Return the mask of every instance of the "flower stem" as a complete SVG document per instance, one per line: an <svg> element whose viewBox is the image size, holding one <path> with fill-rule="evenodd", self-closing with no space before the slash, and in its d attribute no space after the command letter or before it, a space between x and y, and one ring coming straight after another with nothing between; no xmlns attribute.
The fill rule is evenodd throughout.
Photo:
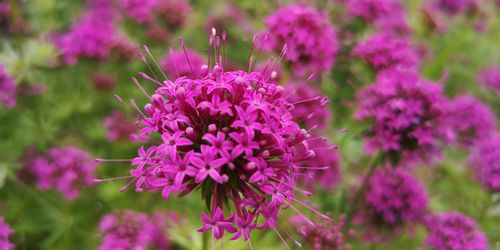
<svg viewBox="0 0 500 250"><path fill-rule="evenodd" d="M210 249L208 247L208 235L210 234L206 233L202 233L202 250L206 250Z"/></svg>
<svg viewBox="0 0 500 250"><path fill-rule="evenodd" d="M352 220L353 217L358 205L365 193L369 183L370 179L378 165L379 165L380 159L383 158L379 156L375 156L370 164L368 172L365 176L361 185L354 197L353 201L347 213L346 217L344 230L348 230L351 224Z"/></svg>

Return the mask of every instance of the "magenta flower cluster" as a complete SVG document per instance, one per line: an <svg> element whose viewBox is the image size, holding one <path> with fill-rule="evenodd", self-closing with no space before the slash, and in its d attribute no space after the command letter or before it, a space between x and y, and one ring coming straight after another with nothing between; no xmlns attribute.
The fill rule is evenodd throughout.
<svg viewBox="0 0 500 250"><path fill-rule="evenodd" d="M177 27L183 24L187 16L192 11L188 1L184 0L120 0L119 2L120 8L124 14L133 20L134 22L142 24L155 25L155 18L160 19L172 27Z"/></svg>
<svg viewBox="0 0 500 250"><path fill-rule="evenodd" d="M91 0L82 18L75 23L67 33L56 35L54 41L56 45L61 51L64 62L68 64L73 64L77 62L80 57L99 59L104 59L109 56L117 38L117 33L115 25L117 17L113 9L113 4L111 0Z"/></svg>
<svg viewBox="0 0 500 250"><path fill-rule="evenodd" d="M476 222L470 218L458 212L448 212L428 216L425 221L425 225L428 231L428 235L425 241L426 247L435 250L447 250L451 249L470 250L484 250L489 249L486 237L478 228Z"/></svg>
<svg viewBox="0 0 500 250"><path fill-rule="evenodd" d="M482 86L494 91L500 94L500 67L490 66L481 71L478 77L478 81Z"/></svg>
<svg viewBox="0 0 500 250"><path fill-rule="evenodd" d="M14 244L10 242L9 238L12 233L12 230L8 224L4 221L3 217L0 216L0 249L3 250L9 250L14 249L15 245Z"/></svg>
<svg viewBox="0 0 500 250"><path fill-rule="evenodd" d="M160 0L119 0L119 6L125 15L132 19L134 21L138 23L146 23L152 21L152 13L155 7Z"/></svg>
<svg viewBox="0 0 500 250"><path fill-rule="evenodd" d="M376 221L380 221L388 225L396 226L401 225L406 222L417 222L421 220L427 211L428 198L424 186L410 173L402 169L385 168L376 171L370 180L369 186L365 194L365 201L368 210L367 212L371 220Z"/></svg>
<svg viewBox="0 0 500 250"><path fill-rule="evenodd" d="M294 198L294 191L299 170L298 163L313 158L315 154L314 150L308 142L310 135L297 124L289 111L295 106L286 100L282 87L265 81L271 76L256 72L232 71L224 72L222 65L218 62L211 70L204 64L201 79L178 78L173 81L165 80L150 98L151 102L145 105L145 115L142 119L142 128L137 138L147 138L151 136L158 136L162 139L157 145L141 147L132 163L136 168L131 172L137 191L161 191L162 198L166 199L172 194L186 194L196 190L200 191L210 212L202 214L203 226L198 230L201 232L212 231L214 238L219 239L227 232L234 233L232 239L243 238L248 241L250 232L256 229L275 229L279 212L283 207L290 207L299 212L291 202L309 207L304 203ZM229 211L229 217L225 215L223 211Z"/></svg>
<svg viewBox="0 0 500 250"><path fill-rule="evenodd" d="M493 113L490 108L479 100L472 96L461 96L451 101L446 111L446 123L450 124L450 128L452 129L453 136L453 140L464 146L470 146L479 139L491 135L495 129L495 118Z"/></svg>
<svg viewBox="0 0 500 250"><path fill-rule="evenodd" d="M354 117L359 120L368 120L372 122L371 127L364 136L365 142L365 148L370 155L379 150L395 160L403 159L405 164L418 162L418 160L430 160L440 153L442 144L449 142L450 137L447 133L449 127L443 120L447 100L443 95L441 86L425 80L413 72L397 70L379 72L375 83L366 87L359 92L357 97L360 103Z"/></svg>
<svg viewBox="0 0 500 250"><path fill-rule="evenodd" d="M186 49L185 52L181 49L177 50L172 50L162 61L162 67L168 77L174 79L178 77L184 76L191 79L201 79L201 66L204 64L205 60L203 56L194 50Z"/></svg>
<svg viewBox="0 0 500 250"><path fill-rule="evenodd" d="M470 161L475 174L484 187L492 191L500 191L500 134L495 134L484 138L478 141L475 148L470 156Z"/></svg>
<svg viewBox="0 0 500 250"><path fill-rule="evenodd" d="M306 221L300 216L293 216L290 220L290 224L295 227L301 238L304 242L304 247L308 247L305 249L322 250L350 250L351 248L346 242L346 237L343 231L344 227L345 216L341 216L338 220L334 222L330 221L318 220L314 226L310 224Z"/></svg>
<svg viewBox="0 0 500 250"><path fill-rule="evenodd" d="M56 148L49 149L45 156L39 156L34 159L28 167L34 176L38 187L43 190L55 189L63 195L66 200L74 200L79 194L81 189L94 183L94 170L96 166L93 158L86 152L71 146L66 147Z"/></svg>
<svg viewBox="0 0 500 250"><path fill-rule="evenodd" d="M7 108L11 108L15 106L16 104L16 97L17 87L13 79L9 76L5 70L4 66L0 64L0 104Z"/></svg>
<svg viewBox="0 0 500 250"><path fill-rule="evenodd" d="M170 242L167 236L165 217L158 214L151 216L147 214L137 212L129 210L122 211L111 213L104 216L100 223L99 228L103 235L102 241L98 247L99 250L127 250L132 249L136 250L157 249L167 250L171 249Z"/></svg>
<svg viewBox="0 0 500 250"><path fill-rule="evenodd" d="M408 69L417 69L419 62L419 58L416 52L411 47L407 38L398 37L390 33L382 32L384 33L377 33L369 37L364 41L356 46L353 51L352 54L367 61L371 66L377 70L384 70L398 67Z"/></svg>
<svg viewBox="0 0 500 250"><path fill-rule="evenodd" d="M289 83L285 85L285 91L287 94L287 100L290 102L296 103L291 113L297 123L308 129L316 128L320 130L325 130L330 126L331 120L331 109L327 98L321 96L321 94L319 90L304 83Z"/></svg>
<svg viewBox="0 0 500 250"><path fill-rule="evenodd" d="M103 124L106 129L106 137L108 141L114 141L122 139L130 139L132 135L136 132L137 128L133 121L124 116L122 112L114 110L110 115L103 119Z"/></svg>
<svg viewBox="0 0 500 250"><path fill-rule="evenodd" d="M400 0L346 0L346 7L349 14L353 16L360 17L365 21L373 25L383 32L400 33L406 34L410 32L410 29L406 21L405 12Z"/></svg>
<svg viewBox="0 0 500 250"><path fill-rule="evenodd" d="M318 12L315 8L302 4L292 4L284 6L266 18L267 32L263 42L265 47L279 52L286 43L287 51L284 57L284 61L291 63L293 75L300 77L308 77L308 74L320 74L329 71L335 63L335 56L339 48L335 30L329 22L326 14Z"/></svg>

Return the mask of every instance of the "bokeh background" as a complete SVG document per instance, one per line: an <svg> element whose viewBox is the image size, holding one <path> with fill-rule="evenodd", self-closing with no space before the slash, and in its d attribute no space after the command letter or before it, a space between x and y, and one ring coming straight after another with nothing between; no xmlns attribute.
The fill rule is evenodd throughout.
<svg viewBox="0 0 500 250"><path fill-rule="evenodd" d="M201 225L199 214L205 204L196 193L183 198L174 198L164 201L156 193L136 193L133 188L119 193L126 181L122 180L99 183L82 189L78 198L68 202L60 193L53 190L46 191L38 189L26 166L33 155L42 154L50 148L72 145L87 151L95 158L132 158L140 144L131 140L123 139L110 141L103 120L116 110L129 119L134 119L135 112L115 100L115 94L127 99L134 98L140 107L146 100L131 78L148 69L137 55L143 44L147 44L153 55L160 59L169 54L169 49L180 49L179 36L183 36L186 46L206 56L211 26L228 32L227 59L234 68L245 68L254 33L265 30L264 18L288 1L257 1L249 0L227 1L211 1L189 0L189 9L180 24L164 24L153 28L137 23L125 16L121 16L117 29L124 38L132 44L129 52L98 60L81 57L76 63L66 64L53 40L56 34L66 32L85 12L88 2L81 0L0 0L1 4L9 4L9 14L0 17L0 62L18 87L16 107L0 107L0 214L13 230L10 240L16 245L16 249L96 249L102 237L99 227L100 220L107 213L127 209L149 213L156 211L176 211L180 220L168 227L168 236L177 249L202 249L202 234L195 232ZM479 85L477 77L482 69L500 62L500 9L494 1L480 0L476 9L451 17L445 17L446 29L440 30L430 25L421 0L402 1L411 31L411 45L421 51L422 59L420 74L424 77L442 84L448 97L470 94L483 101L500 117L500 95ZM341 161L342 180L330 191L317 188L312 200L320 209L336 217L347 212L349 200L372 158L364 153L361 135L367 125L353 119L356 92L373 82L375 72L365 62L350 55L352 47L377 29L360 19L348 19L343 1L319 1L305 1L327 13L330 21L339 33L340 48L333 68L315 80L322 93L329 97L333 120L324 134L337 145ZM500 194L484 189L474 176L467 160L470 150L458 147L446 147L444 156L429 167L415 168L415 175L425 184L429 197L429 210L434 212L447 211L458 211L476 220L479 228L487 236L491 249L500 248ZM353 249L420 249L427 231L418 224L407 232L401 233L382 243L370 243L355 237L346 239ZM261 231L251 234L255 249L285 249L273 232ZM96 169L96 177L103 178L127 175L131 167L124 164L100 163ZM248 245L243 241L226 241L225 249L247 249ZM283 83L289 79L290 72L285 69L283 73ZM143 84L148 91L154 91L154 85ZM347 133L335 133L346 127Z"/></svg>

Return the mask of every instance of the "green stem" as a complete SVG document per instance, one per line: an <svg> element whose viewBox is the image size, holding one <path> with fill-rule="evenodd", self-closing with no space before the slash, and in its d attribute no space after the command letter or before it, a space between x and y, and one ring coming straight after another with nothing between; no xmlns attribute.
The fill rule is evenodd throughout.
<svg viewBox="0 0 500 250"><path fill-rule="evenodd" d="M208 244L208 235L210 234L206 233L202 233L202 250L207 250L209 249Z"/></svg>
<svg viewBox="0 0 500 250"><path fill-rule="evenodd" d="M350 227L352 220L353 217L359 203L364 195L369 183L369 181L375 170L379 164L378 164L381 157L379 156L375 156L370 164L370 166L368 172L365 176L361 185L354 197L353 201L350 208L349 209L346 216L345 225L344 229L346 230Z"/></svg>

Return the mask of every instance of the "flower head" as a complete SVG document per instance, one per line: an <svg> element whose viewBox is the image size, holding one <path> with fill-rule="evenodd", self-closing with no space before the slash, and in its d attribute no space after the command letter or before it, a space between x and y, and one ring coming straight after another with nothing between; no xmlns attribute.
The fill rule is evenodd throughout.
<svg viewBox="0 0 500 250"><path fill-rule="evenodd" d="M406 222L416 222L420 221L427 210L427 195L424 186L412 175L404 170L387 168L378 170L374 174L371 179L365 195L365 203L367 207L367 213L371 220L375 221L379 221L386 225L397 226L401 225Z"/></svg>
<svg viewBox="0 0 500 250"><path fill-rule="evenodd" d="M170 78L175 78L179 77L184 76L191 79L197 79L201 78L201 67L205 61L204 57L195 51L187 48L185 53L182 49L171 51L162 61L162 67ZM187 52L187 57L185 56Z"/></svg>
<svg viewBox="0 0 500 250"><path fill-rule="evenodd" d="M386 32L409 33L410 30L406 21L404 9L400 1L396 0L346 0L346 6L347 10L350 15L363 18L366 22L374 25L381 30Z"/></svg>
<svg viewBox="0 0 500 250"><path fill-rule="evenodd" d="M163 217L159 216L153 216L129 210L125 210L108 214L101 220L99 228L103 235L102 240L98 248L100 250L117 250L140 249L148 249L152 248L157 249L170 249L170 244L165 229L166 223Z"/></svg>
<svg viewBox="0 0 500 250"><path fill-rule="evenodd" d="M308 129L317 128L320 130L325 130L330 126L331 118L331 110L327 99L321 96L320 91L304 83L288 83L285 87L288 97L287 99L290 103L294 103L294 109L290 111L296 122Z"/></svg>
<svg viewBox="0 0 500 250"><path fill-rule="evenodd" d="M378 33L371 36L361 43L356 46L353 51L353 55L365 60L374 68L378 70L383 70L398 67L409 69L417 69L419 62L417 53L410 47L409 40L406 38L397 37L389 33Z"/></svg>
<svg viewBox="0 0 500 250"><path fill-rule="evenodd" d="M39 156L33 160L29 168L35 177L37 186L41 189L45 190L54 189L63 194L64 198L68 200L73 200L78 196L81 188L94 184L94 170L96 166L94 161L88 153L72 146L66 146L68 147L54 148L49 149L45 156Z"/></svg>
<svg viewBox="0 0 500 250"><path fill-rule="evenodd" d="M426 246L431 249L440 250L456 249L465 250L484 250L488 249L488 245L486 237L477 227L476 222L470 218L458 212L448 212L439 214L431 215L426 218L425 225L428 231L428 235L425 241Z"/></svg>
<svg viewBox="0 0 500 250"><path fill-rule="evenodd" d="M478 77L478 81L482 86L492 90L500 94L500 68L498 67L490 66L485 69L481 71Z"/></svg>
<svg viewBox="0 0 500 250"><path fill-rule="evenodd" d="M480 139L476 144L470 156L470 161L475 173L476 177L480 180L484 187L489 190L496 191L500 190L500 134L495 134L490 136Z"/></svg>
<svg viewBox="0 0 500 250"><path fill-rule="evenodd" d="M4 221L3 217L0 216L0 249L3 250L9 250L14 249L14 246L16 246L9 241L9 236L12 234L12 230L8 224Z"/></svg>
<svg viewBox="0 0 500 250"><path fill-rule="evenodd" d="M124 116L121 112L115 110L103 120L103 124L107 131L106 135L107 141L114 141L122 139L130 139L130 137L136 130L137 126L131 121Z"/></svg>
<svg viewBox="0 0 500 250"><path fill-rule="evenodd" d="M488 106L472 96L461 96L450 102L446 114L447 123L449 123L455 138L461 145L468 146L474 144L478 139L483 138L493 133L495 129L495 120L494 115Z"/></svg>
<svg viewBox="0 0 500 250"><path fill-rule="evenodd" d="M434 0L432 3L435 7L436 8L449 15L452 16L466 12L468 9L476 5L478 1L476 0Z"/></svg>
<svg viewBox="0 0 500 250"><path fill-rule="evenodd" d="M0 104L8 108L13 108L16 104L16 95L17 87L13 79L9 76L5 70L5 68L0 63Z"/></svg>
<svg viewBox="0 0 500 250"><path fill-rule="evenodd" d="M320 74L331 69L334 64L334 58L339 46L337 39L335 30L329 22L327 16L323 13L318 12L315 8L302 4L293 4L284 6L277 11L266 18L267 33L262 39L263 46L279 52L286 43L287 51L284 60L292 64L292 71L295 76L303 77L313 73Z"/></svg>
<svg viewBox="0 0 500 250"><path fill-rule="evenodd" d="M375 83L358 92L359 106L354 117L359 120L368 120L372 122L372 126L365 135L365 147L369 154L378 151L384 152L396 162L402 160L406 163L410 163L414 160L429 160L440 153L442 144L447 143L450 139L446 132L448 128L446 123L442 122L444 115L444 108L448 103L443 95L441 86L425 80L414 73L397 70L392 70L379 73Z"/></svg>
<svg viewBox="0 0 500 250"><path fill-rule="evenodd" d="M234 233L235 239L248 234L255 229L275 229L280 210L286 207L294 207L291 202L297 201L293 193L299 173L298 163L315 157L314 148L309 143L309 134L295 122L290 111L294 105L286 100L282 87L266 80L270 77L258 71L249 72L241 71L225 71L218 59L216 65L211 69L206 65L201 66L201 77L197 79L181 77L171 80L158 81L143 75L147 79L160 84L153 95L145 94L150 98L144 109L140 131L136 138L162 138L152 146L144 145L138 152L138 156L132 160L133 169L131 175L137 191L160 191L164 199L176 194L183 195L193 192L200 191L209 211L202 215L203 225L200 231L211 231L214 238L222 238L225 232ZM211 41L218 41L220 37L212 34Z"/></svg>
<svg viewBox="0 0 500 250"><path fill-rule="evenodd" d="M160 0L120 0L118 2L120 7L124 14L130 18L137 23L144 23L152 21L152 13L156 6Z"/></svg>
<svg viewBox="0 0 500 250"><path fill-rule="evenodd" d="M77 62L80 57L96 59L105 59L109 57L117 44L121 46L124 37L120 35L116 29L116 24L117 16L113 9L112 1L108 0L91 0L82 18L75 22L68 32L61 34L57 34L54 38L54 42L61 52L64 62L68 64L73 64Z"/></svg>

